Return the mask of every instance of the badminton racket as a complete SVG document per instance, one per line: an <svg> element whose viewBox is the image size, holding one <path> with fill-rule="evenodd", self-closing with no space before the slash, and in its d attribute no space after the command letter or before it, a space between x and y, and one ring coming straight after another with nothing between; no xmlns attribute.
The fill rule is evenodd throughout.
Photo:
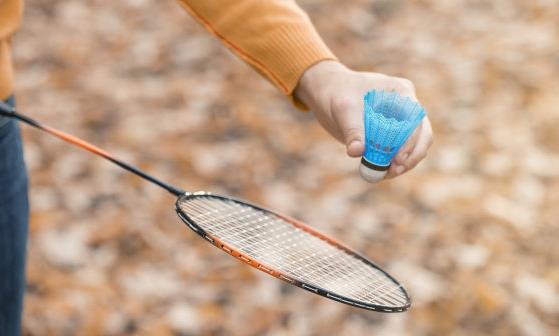
<svg viewBox="0 0 559 336"><path fill-rule="evenodd" d="M204 192L188 192L166 183L115 157L106 151L76 137L41 123L17 112L14 108L0 101L0 115L11 117L89 151L110 161L124 169L137 175L155 184L176 196L175 210L182 221L193 231L219 249L261 271L296 286L318 295L356 307L382 312L404 312L411 306L410 298L402 285L390 275L368 259L343 244L302 222L238 199Z"/></svg>

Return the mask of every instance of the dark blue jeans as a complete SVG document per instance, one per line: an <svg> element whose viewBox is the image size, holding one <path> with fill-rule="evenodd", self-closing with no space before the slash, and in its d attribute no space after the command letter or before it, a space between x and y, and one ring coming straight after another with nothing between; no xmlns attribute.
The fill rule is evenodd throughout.
<svg viewBox="0 0 559 336"><path fill-rule="evenodd" d="M28 217L28 186L26 170L23 155L22 143L18 123L14 120L6 120L5 117L0 117L0 335L4 336L21 335L21 320L23 305L23 298L25 286L25 263ZM12 98L6 101L12 105L16 102Z"/></svg>

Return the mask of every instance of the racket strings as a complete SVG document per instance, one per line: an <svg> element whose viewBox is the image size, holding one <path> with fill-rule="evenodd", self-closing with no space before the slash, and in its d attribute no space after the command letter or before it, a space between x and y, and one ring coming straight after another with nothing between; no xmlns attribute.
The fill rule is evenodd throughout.
<svg viewBox="0 0 559 336"><path fill-rule="evenodd" d="M340 272L339 271L344 264L338 265L338 267L330 267L334 269L334 270L338 270L338 272L328 272L327 266L332 266L331 263L327 263L324 267L319 267L315 268L315 270L308 273L302 273L303 270L310 268L315 265L305 264L305 261L317 256L314 254L307 254L307 256L299 259L294 260L293 264L298 261L301 265L298 268L295 264L294 267L286 271L293 273L299 277L306 277L308 282L309 275L315 275L320 276L324 281L329 276L334 276L334 281L344 281L338 284L338 288L348 287L352 283L345 280L341 278L351 278L351 274L347 272ZM247 209L253 209L249 207L242 207L236 203L232 202L230 203L234 205L243 209L238 210L238 217L233 217L235 221L240 221L247 220L249 216L243 216L242 214L247 212ZM376 299L384 299L385 296L390 297L392 293L386 290L380 297L378 292ZM392 285L392 282L384 283L385 286L380 286L375 289L379 290L384 290L387 286L385 285ZM209 214L214 215L220 211L216 209L209 208L210 212ZM251 228L254 228L255 223L263 221L259 219L256 221L250 221L249 224L252 224ZM251 239L245 239L244 242L252 243L257 240ZM250 255L252 249L249 248L242 251ZM204 215L208 216L207 207L199 210L206 211ZM216 219L212 219L212 222L220 221L223 218L218 218ZM263 241L260 241L261 244L265 246L267 242ZM322 269L326 269L326 273L321 273L318 271L324 270ZM387 304L388 303L393 304L393 300L388 300ZM217 236L220 232L216 231L213 233ZM400 296L395 299L402 299L404 296ZM351 258L356 260L360 263L362 263L359 259ZM297 253L300 253L299 249L294 251ZM250 229L245 232L251 233L248 231L255 231ZM294 228L290 223L288 226ZM294 247L297 248L297 244L294 244ZM355 276L353 276L353 281L355 281ZM284 225L287 224L280 220ZM266 213L259 211L257 213L261 212L267 215ZM228 214L234 216L236 214ZM277 221L277 217L273 216ZM301 232L305 232L299 229Z"/></svg>
<svg viewBox="0 0 559 336"><path fill-rule="evenodd" d="M371 304L387 306L402 306L408 302L407 296L401 287L384 273L351 254L297 227L278 216L235 201L209 196L201 196L182 200L178 205L200 227L225 243L263 264L278 270L287 276L349 298Z"/></svg>
<svg viewBox="0 0 559 336"><path fill-rule="evenodd" d="M343 281L341 286L337 287L346 287L352 283L342 278L351 278L350 274L346 272L336 272L332 273L328 268L331 268L335 271L340 270L343 265L338 265L338 267L334 267L329 263L325 263L324 267L315 267L314 271L307 273L300 273L305 269L313 268L313 266L323 266L320 259L316 260L311 259L318 257L315 252L295 261L299 261L300 267L291 268L289 271L301 277L306 276L307 279L312 275L318 276L325 280L330 276L334 276L334 281ZM248 220L248 218L255 215L254 211L248 215L241 215L247 212L248 207L242 207L242 209L238 211L238 215L235 217L235 221L241 221ZM377 300L381 299L389 298L393 295L390 291L386 291L387 284L392 286L391 282L387 283L385 282L383 287L377 287L376 290L386 290L380 297L377 293ZM255 244L259 242L261 245L266 246L266 241L257 241L259 234L253 234L255 236L240 242ZM256 222L262 222L262 218L248 222L252 224L251 228L258 227ZM212 208L209 214L214 215L220 211ZM254 249L249 248L242 251L246 253L254 252ZM245 232L251 236L251 231L255 231L254 229L250 229ZM304 264L308 260L314 261L314 264ZM387 303L394 304L393 300L383 300ZM214 233L216 236L222 232L216 231ZM212 220L213 222L221 220L221 218ZM334 255L327 255L325 260ZM362 263L359 259L352 258L361 263ZM396 297L396 299L402 299L402 295L401 297ZM206 207L200 210L208 210ZM208 212L202 213L207 216ZM294 227L289 224L288 223L289 227ZM228 214L234 216L236 214ZM299 229L301 232L305 232ZM300 251L296 251L298 254Z"/></svg>

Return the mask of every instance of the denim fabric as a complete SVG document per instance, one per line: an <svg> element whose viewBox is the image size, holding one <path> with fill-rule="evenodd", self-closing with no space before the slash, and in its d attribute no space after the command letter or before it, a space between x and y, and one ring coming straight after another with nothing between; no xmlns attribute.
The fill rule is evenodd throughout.
<svg viewBox="0 0 559 336"><path fill-rule="evenodd" d="M23 154L22 143L18 123L14 120L9 120L0 127L0 335L5 336L21 335L21 321L25 283L25 263L28 219L28 193L27 177ZM12 98L6 101L12 105L16 102Z"/></svg>
<svg viewBox="0 0 559 336"><path fill-rule="evenodd" d="M9 123L10 118L2 115L0 115L0 128L2 128L8 121ZM13 106L14 106L14 98L13 96L9 98L5 102Z"/></svg>

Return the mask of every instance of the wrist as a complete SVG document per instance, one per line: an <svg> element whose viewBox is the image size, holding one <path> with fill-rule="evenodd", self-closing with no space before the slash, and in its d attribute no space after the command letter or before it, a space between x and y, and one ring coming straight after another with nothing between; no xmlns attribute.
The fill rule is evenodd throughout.
<svg viewBox="0 0 559 336"><path fill-rule="evenodd" d="M331 76L336 73L348 71L350 70L339 62L331 60L325 60L314 64L306 70L301 77L294 91L294 95L306 105L312 109L321 93L327 85Z"/></svg>

